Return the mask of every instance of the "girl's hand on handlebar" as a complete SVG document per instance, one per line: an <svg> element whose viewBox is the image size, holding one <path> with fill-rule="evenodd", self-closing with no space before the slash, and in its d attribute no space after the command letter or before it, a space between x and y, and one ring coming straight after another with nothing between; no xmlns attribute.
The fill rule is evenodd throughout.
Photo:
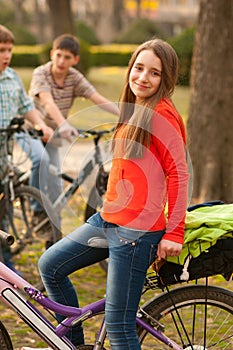
<svg viewBox="0 0 233 350"><path fill-rule="evenodd" d="M158 247L157 254L158 260L165 259L166 259L167 256L179 256L182 250L182 244L173 241L165 240L167 239L162 239L159 244Z"/></svg>

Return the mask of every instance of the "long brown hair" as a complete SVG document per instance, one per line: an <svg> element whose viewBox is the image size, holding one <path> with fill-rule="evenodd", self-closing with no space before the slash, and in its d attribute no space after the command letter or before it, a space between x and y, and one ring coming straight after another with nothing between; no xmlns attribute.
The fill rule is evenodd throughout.
<svg viewBox="0 0 233 350"><path fill-rule="evenodd" d="M170 99L176 85L178 74L178 58L173 48L165 41L158 39L152 39L140 45L133 53L129 62L128 67L125 86L124 86L120 101L120 115L113 138L115 138L118 131L122 125L128 123L125 128L124 137L126 140L126 149L127 156L142 156L142 154L139 145L140 144L149 148L151 135L150 131L151 129L151 119L154 113L155 106L161 99L166 98ZM136 97L130 88L129 83L129 78L131 70L135 62L137 57L143 50L151 50L161 61L162 66L161 81L158 91L152 96L146 99L141 103L140 108L135 108ZM185 130L182 118L178 120L183 135L185 135ZM132 147L137 144L137 150L132 153ZM113 150L116 144L113 141Z"/></svg>

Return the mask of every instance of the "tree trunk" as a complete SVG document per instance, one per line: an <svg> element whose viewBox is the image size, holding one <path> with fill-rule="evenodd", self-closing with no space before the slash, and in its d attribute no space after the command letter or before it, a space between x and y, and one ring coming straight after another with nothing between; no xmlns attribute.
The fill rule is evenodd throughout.
<svg viewBox="0 0 233 350"><path fill-rule="evenodd" d="M74 29L73 18L71 8L71 4L70 0L47 0L47 5L48 3L50 13L51 25L53 29L53 36L55 37L61 34L68 33L74 34Z"/></svg>
<svg viewBox="0 0 233 350"><path fill-rule="evenodd" d="M112 19L114 30L117 32L121 30L122 28L122 17L124 10L123 0L114 0L113 3L113 12Z"/></svg>
<svg viewBox="0 0 233 350"><path fill-rule="evenodd" d="M23 25L23 17L24 19L23 10L23 0L15 0L13 3L15 7L15 21L17 25Z"/></svg>
<svg viewBox="0 0 233 350"><path fill-rule="evenodd" d="M44 18L45 14L41 11L38 0L34 0L34 10L37 29L37 33L39 33L38 38L39 38L39 42L42 43L46 42L45 27L46 21Z"/></svg>
<svg viewBox="0 0 233 350"><path fill-rule="evenodd" d="M228 203L233 202L233 98L232 94L233 80L233 52L232 48L233 20L233 0L201 0L192 65L190 114L188 121L189 148L193 166L194 179L193 188L193 197L194 201L203 201L216 199L220 199Z"/></svg>
<svg viewBox="0 0 233 350"><path fill-rule="evenodd" d="M136 0L136 18L139 19L141 18L141 0Z"/></svg>

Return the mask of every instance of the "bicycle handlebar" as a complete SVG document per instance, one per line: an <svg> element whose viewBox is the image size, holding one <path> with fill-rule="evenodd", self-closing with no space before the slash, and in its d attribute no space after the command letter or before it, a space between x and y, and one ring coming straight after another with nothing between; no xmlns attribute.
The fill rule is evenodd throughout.
<svg viewBox="0 0 233 350"><path fill-rule="evenodd" d="M5 232L5 231L0 230L0 240L10 246L11 245L14 243L14 236Z"/></svg>
<svg viewBox="0 0 233 350"><path fill-rule="evenodd" d="M99 138L106 134L112 133L114 131L115 127L111 128L113 129L105 130L88 130L76 128L77 131L79 135L79 137L87 138L91 136L95 136L95 137ZM61 138L61 134L59 132L59 127L56 131L55 129L54 136L52 137L57 138Z"/></svg>
<svg viewBox="0 0 233 350"><path fill-rule="evenodd" d="M91 130L77 129L78 133L84 136L85 137L89 137L90 135L93 136L102 136L106 134L112 133L115 129L115 127L111 128L113 129L105 130L99 130L101 131L95 130Z"/></svg>
<svg viewBox="0 0 233 350"><path fill-rule="evenodd" d="M5 128L0 128L0 132L4 132L10 135L20 131L25 132L25 130L23 127L24 123L24 119L23 117L19 118L17 117L12 119L11 123ZM100 137L106 134L112 133L114 131L115 127L111 128L113 129L105 130L99 130L101 131L95 130L90 130L80 129L78 128L76 129L80 136L86 137L95 136ZM35 138L43 136L43 134L42 130L38 130L33 128L26 130L30 136ZM55 132L55 137L60 137L59 130L58 130L56 131Z"/></svg>
<svg viewBox="0 0 233 350"><path fill-rule="evenodd" d="M0 132L4 132L8 135L10 136L15 133L18 132L27 132L30 136L35 138L39 136L43 136L43 134L42 130L31 128L27 130L26 131L23 127L24 123L24 118L22 117L20 118L17 117L13 118L10 124L5 128L0 128Z"/></svg>

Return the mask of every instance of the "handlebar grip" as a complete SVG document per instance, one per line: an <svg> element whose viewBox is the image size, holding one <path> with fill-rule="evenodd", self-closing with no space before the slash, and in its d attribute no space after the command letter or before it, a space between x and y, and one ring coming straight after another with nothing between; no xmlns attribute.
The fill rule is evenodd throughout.
<svg viewBox="0 0 233 350"><path fill-rule="evenodd" d="M43 137L43 131L41 129L31 128L27 130L29 135L34 138Z"/></svg>
<svg viewBox="0 0 233 350"><path fill-rule="evenodd" d="M5 231L0 230L0 240L10 246L11 245L14 243L14 236L5 232Z"/></svg>

